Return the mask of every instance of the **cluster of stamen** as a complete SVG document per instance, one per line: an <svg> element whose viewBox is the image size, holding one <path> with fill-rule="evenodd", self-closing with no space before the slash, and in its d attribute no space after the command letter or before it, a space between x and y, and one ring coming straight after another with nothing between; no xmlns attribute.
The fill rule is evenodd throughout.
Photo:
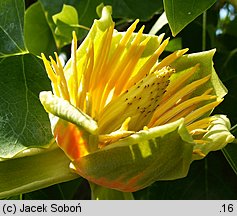
<svg viewBox="0 0 237 216"><path fill-rule="evenodd" d="M73 105L89 115L98 122L100 138L101 143L108 143L113 142L143 128L149 128L173 122L181 118L185 118L185 123L191 135L195 138L197 143L206 143L202 139L202 135L206 133L213 119L210 117L203 118L204 115L216 107L222 100L211 94L214 89L210 88L199 95L195 95L192 93L207 83L211 76L206 76L189 83L187 82L199 69L199 65L194 66L185 72L176 79L170 79L175 69L166 65L170 65L187 51L187 49L176 51L159 62L157 60L165 48L168 43L169 38L161 43L163 35L158 38L160 45L141 67L137 69L138 62L150 39L147 37L146 39L142 38L143 26L134 37L133 33L139 20L136 20L121 38L112 54L110 49L113 40L114 24L104 33L99 48L95 49L95 45L93 41L89 41L87 50L84 58L78 58L76 49L77 49L76 35L73 33L72 54L71 59L65 68L63 68L56 53L56 62L50 56L51 65L42 53L42 56L48 75L52 82L54 94L67 100ZM77 67L78 61L82 61L84 66L80 68Z"/></svg>

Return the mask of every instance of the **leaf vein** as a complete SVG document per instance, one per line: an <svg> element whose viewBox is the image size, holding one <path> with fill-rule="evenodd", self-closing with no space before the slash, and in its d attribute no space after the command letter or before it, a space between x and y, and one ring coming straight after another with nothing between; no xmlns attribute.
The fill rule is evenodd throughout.
<svg viewBox="0 0 237 216"><path fill-rule="evenodd" d="M17 12L17 16L18 18L21 31L20 33L22 41L24 41L24 40L23 37L24 39L23 33L23 29L21 21L19 14L19 11L17 7L16 6L17 2L16 4L16 0L15 1L15 7ZM22 49L22 51L23 51L23 50Z"/></svg>
<svg viewBox="0 0 237 216"><path fill-rule="evenodd" d="M27 120L29 112L28 94L28 89L27 82L26 78L25 69L24 63L23 56L21 57L22 63L22 69L24 81L26 92L25 98L26 106L26 111L24 120L24 124L21 131L18 136L18 140L17 138L16 143L23 134L27 126Z"/></svg>
<svg viewBox="0 0 237 216"><path fill-rule="evenodd" d="M0 28L8 37L15 45L20 52L24 52L23 51L18 45L12 38L8 33L8 31L7 33L1 25L0 24Z"/></svg>

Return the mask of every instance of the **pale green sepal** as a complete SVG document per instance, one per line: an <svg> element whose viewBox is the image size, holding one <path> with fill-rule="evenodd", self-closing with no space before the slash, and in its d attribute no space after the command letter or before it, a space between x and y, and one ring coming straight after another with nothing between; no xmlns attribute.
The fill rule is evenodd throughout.
<svg viewBox="0 0 237 216"><path fill-rule="evenodd" d="M137 191L150 185L157 180L169 180L181 178L186 176L188 172L190 164L192 160L192 155L194 143L191 137L184 126L184 119L177 120L178 121L139 132L105 147L100 150L78 159L78 160L72 162L74 167L73 168L78 174L95 183L106 187L122 191L129 192Z"/></svg>
<svg viewBox="0 0 237 216"><path fill-rule="evenodd" d="M91 194L91 199L94 200L134 200L133 194L130 192L122 192L120 191L107 188L94 184L90 182Z"/></svg>
<svg viewBox="0 0 237 216"><path fill-rule="evenodd" d="M18 158L4 161L0 161L0 198L4 198L15 195L29 192L50 186L59 183L68 181L79 177L78 175L74 174L70 171L69 166L70 161L61 149L56 148L51 151L47 151L43 153L31 156Z"/></svg>
<svg viewBox="0 0 237 216"><path fill-rule="evenodd" d="M229 143L233 142L235 137L230 133L230 122L228 118L224 115L214 115L215 119L211 124L208 129L208 132L203 136L202 140L206 141L206 143L204 144L196 144L194 148L195 149L199 149L205 155L207 155L210 151L214 151L219 150L223 148ZM193 160L198 160L204 158L200 155L194 154L193 156Z"/></svg>
<svg viewBox="0 0 237 216"><path fill-rule="evenodd" d="M89 116L84 113L80 110L69 103L68 101L58 97L52 94L53 93L49 91L45 91L40 93L40 100L44 107L47 112L52 114L64 120L72 123L83 129L91 134L96 135L98 127L96 122Z"/></svg>

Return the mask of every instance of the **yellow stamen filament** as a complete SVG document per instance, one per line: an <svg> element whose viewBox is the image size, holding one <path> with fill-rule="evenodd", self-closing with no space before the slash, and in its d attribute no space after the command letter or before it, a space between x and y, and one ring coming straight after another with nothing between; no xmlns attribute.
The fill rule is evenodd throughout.
<svg viewBox="0 0 237 216"><path fill-rule="evenodd" d="M57 72L61 79L63 87L64 87L66 98L64 99L69 100L70 100L70 98L68 88L66 79L65 79L63 67L60 60L59 59L59 58L56 52L54 52L56 58L58 69L56 72Z"/></svg>
<svg viewBox="0 0 237 216"><path fill-rule="evenodd" d="M184 110L189 107L195 104L199 104L199 103L204 101L206 100L210 100L216 98L216 96L206 95L205 96L201 95L203 96L198 96L185 101L182 103L169 110L158 119L155 123L155 125L160 125L164 124L170 119L176 115L181 111Z"/></svg>
<svg viewBox="0 0 237 216"><path fill-rule="evenodd" d="M198 121L196 121L191 124L187 126L188 131L192 132L194 130L198 128L201 129L199 128L203 129L208 127L212 121L216 119L215 117L207 117Z"/></svg>
<svg viewBox="0 0 237 216"><path fill-rule="evenodd" d="M124 88L124 84L125 86L128 80L127 78L130 77L137 63L143 52L146 47L147 44L150 39L151 38L146 38L140 45L137 49L133 56L132 55L129 63L128 61L128 64L124 70L120 78L117 82L115 88L115 95L119 95Z"/></svg>
<svg viewBox="0 0 237 216"><path fill-rule="evenodd" d="M86 68L84 69L87 71L84 71L85 79L86 80L85 85L85 91L88 92L89 92L89 85L91 82L90 80L92 76L92 72L94 67L94 45L92 41L90 41L89 44L87 52L87 59L85 61Z"/></svg>
<svg viewBox="0 0 237 216"><path fill-rule="evenodd" d="M59 94L60 96L58 97L63 97L61 98L66 99L67 96L66 95L64 88L62 84L61 77L59 76L57 76L57 83Z"/></svg>
<svg viewBox="0 0 237 216"><path fill-rule="evenodd" d="M179 50L171 54L165 58L159 63L155 66L153 67L151 71L153 72L159 70L165 66L169 65L175 61L177 59L183 55L188 51L188 48L181 50Z"/></svg>
<svg viewBox="0 0 237 216"><path fill-rule="evenodd" d="M194 129L196 130L191 130L193 131L189 132L192 136L197 135L199 135L204 134L208 132L208 130L200 129ZM208 126L207 125L207 127L208 127Z"/></svg>
<svg viewBox="0 0 237 216"><path fill-rule="evenodd" d="M207 156L202 152L201 151L200 149L195 149L194 151L193 149L193 154L196 154L202 157L203 157Z"/></svg>
<svg viewBox="0 0 237 216"><path fill-rule="evenodd" d="M98 59L98 60L95 64L92 75L93 79L94 82L91 84L92 88L92 97L96 99L94 99L93 110L96 110L95 117L100 111L102 107L103 109L103 105L102 103L106 100L102 98L106 89L104 86L106 85L107 80L104 79L105 74L109 73L108 69L105 68L110 67L111 67L111 63L109 60L109 54L112 38L112 36L114 28L114 23L108 30L103 37L102 41L102 45L97 55L101 56L94 59ZM100 80L99 82L97 81Z"/></svg>
<svg viewBox="0 0 237 216"><path fill-rule="evenodd" d="M131 119L131 117L128 117L123 123L120 129L109 134L99 135L99 142L101 143L100 146L103 147L106 145L116 141L122 138L124 138L130 135L135 133L135 131L128 131L128 125Z"/></svg>
<svg viewBox="0 0 237 216"><path fill-rule="evenodd" d="M92 108L91 103L92 99L90 94L88 92L86 95L86 113L90 116L92 116Z"/></svg>
<svg viewBox="0 0 237 216"><path fill-rule="evenodd" d="M121 40L120 44L123 46L125 46L130 39L132 35L136 28L137 23L138 25L139 19L136 19L132 25L130 26L126 32L126 33L122 39Z"/></svg>
<svg viewBox="0 0 237 216"><path fill-rule="evenodd" d="M78 80L77 65L76 66L77 61L76 57L77 41L76 34L73 30L73 37L71 51L71 61L72 59L71 67L72 75L69 80L69 90L71 102L74 106L79 106L77 97L78 96L79 80Z"/></svg>
<svg viewBox="0 0 237 216"><path fill-rule="evenodd" d="M44 54L42 53L41 52L42 59L44 63L47 73L51 81L56 84L57 82L57 77L53 70L52 69L52 68L49 62L46 58Z"/></svg>
<svg viewBox="0 0 237 216"><path fill-rule="evenodd" d="M86 57L84 64L85 66L82 73L83 74L82 81L82 90L80 94L80 101L87 100L84 102L86 107L85 106L86 113L92 116L92 101L91 92L89 91L89 87L91 76L94 66L94 45L92 41L90 41L89 44Z"/></svg>
<svg viewBox="0 0 237 216"><path fill-rule="evenodd" d="M86 110L86 96L87 94L85 86L86 81L85 78L84 73L82 73L80 85L80 88L78 92L78 98L79 108L85 112ZM83 65L82 71L84 72L86 69L86 65L87 64Z"/></svg>
<svg viewBox="0 0 237 216"><path fill-rule="evenodd" d="M197 105L193 105L183 110L179 113L166 122L166 123L170 123L175 121L181 118L183 118L194 110L196 109ZM156 126L155 124L152 126Z"/></svg>
<svg viewBox="0 0 237 216"><path fill-rule="evenodd" d="M106 30L106 31L102 37L101 41L101 45L98 49L95 58L95 65L93 69L93 71L91 75L92 80L91 78L90 88L92 92L98 85L103 85L103 83L102 82L98 82L98 80L102 80L100 78L103 72L105 71L103 71L108 60L108 57L112 39L112 36L114 28L114 23L110 28ZM97 90L98 92L98 89Z"/></svg>
<svg viewBox="0 0 237 216"><path fill-rule="evenodd" d="M210 88L206 90L203 94L203 95L207 95L211 93L213 90L213 88Z"/></svg>
<svg viewBox="0 0 237 216"><path fill-rule="evenodd" d="M210 79L210 76L207 76L199 80L195 81L184 87L177 92L168 100L161 104L160 105L156 110L151 121L150 122L148 126L150 127L150 125L154 124L159 118L173 106L175 105L178 100L182 98L188 94L192 92L197 88L206 82Z"/></svg>
<svg viewBox="0 0 237 216"><path fill-rule="evenodd" d="M136 28L136 26L139 21L138 18L129 28L126 32L124 36L122 38L120 42L117 46L117 47L112 56L105 72L104 73L104 80L108 81L109 80L116 80L116 78L117 78L114 70L113 70L119 62L119 60L121 57L133 33ZM107 90L110 91L111 89ZM108 72L109 70L109 74Z"/></svg>
<svg viewBox="0 0 237 216"><path fill-rule="evenodd" d="M205 144L210 143L206 140L194 140L195 143L200 144Z"/></svg>
<svg viewBox="0 0 237 216"><path fill-rule="evenodd" d="M136 52L137 48L141 45L140 42L143 30L144 30L144 25L139 31L133 40L130 47L129 47L128 51L124 53L121 60L119 61L117 65L114 69L114 79L110 81L110 85L113 86L117 83L118 80L121 76L122 74L124 77L124 73L122 73L128 64L129 62L133 61L134 55ZM146 39L146 43L148 42ZM129 77L128 75L127 77Z"/></svg>
<svg viewBox="0 0 237 216"><path fill-rule="evenodd" d="M54 72L49 62L46 58L44 54L42 53L41 52L42 59L44 63L48 76L52 82L52 86L54 91L54 94L60 97L60 92L58 86L58 80L57 76Z"/></svg>
<svg viewBox="0 0 237 216"><path fill-rule="evenodd" d="M111 59L108 63L107 66L106 71L104 71L105 76L103 77L106 77L106 74L110 74L111 76L103 79L103 84L107 84L106 88L103 87L104 90L103 97L100 101L101 101L100 107L103 108L109 94L116 84L117 83L118 83L116 92L118 95L121 91L121 87L126 83L118 82L118 79L122 79L126 78L130 76L128 72L131 74L139 58L140 57L135 58L134 56L140 56L145 48L145 46L147 43L149 39L145 39L140 44L140 42L144 28L144 25L139 31L131 43L131 44L128 50L124 49L125 43L127 44L129 41L128 35L132 36L132 32L127 32L121 40L121 41L118 45ZM136 22L132 24L134 31L136 26ZM117 56L117 59L115 59L115 56Z"/></svg>
<svg viewBox="0 0 237 216"><path fill-rule="evenodd" d="M171 81L170 85L167 87L167 91L162 100L161 103L165 101L180 89L185 83L189 79L190 79L199 68L199 64L196 65L188 70L177 78L177 79L174 80L176 81Z"/></svg>
<svg viewBox="0 0 237 216"><path fill-rule="evenodd" d="M210 111L220 104L223 100L224 99L220 99L220 100L210 103L194 111L188 115L186 116L185 120L186 124L190 124L191 123L209 111Z"/></svg>
<svg viewBox="0 0 237 216"><path fill-rule="evenodd" d="M128 125L131 120L131 117L128 117L123 123L120 129L118 130L125 131L123 130L128 130Z"/></svg>
<svg viewBox="0 0 237 216"><path fill-rule="evenodd" d="M140 69L134 77L130 80L129 81L124 87L124 89L128 89L129 88L135 83L136 83L142 79L151 69L161 54L164 50L167 45L168 45L169 39L169 38L165 40L162 43L154 53Z"/></svg>
<svg viewBox="0 0 237 216"><path fill-rule="evenodd" d="M58 66L51 56L49 56L49 57L51 61L52 67L53 65L54 70L58 76L57 77L57 81L58 85L61 95L64 99L69 100L70 97L69 96L68 90L65 78L63 73Z"/></svg>

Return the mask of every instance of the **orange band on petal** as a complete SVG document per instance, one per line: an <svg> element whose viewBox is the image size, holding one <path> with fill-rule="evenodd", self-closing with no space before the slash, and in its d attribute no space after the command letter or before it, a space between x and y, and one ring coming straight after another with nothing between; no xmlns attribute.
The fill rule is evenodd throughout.
<svg viewBox="0 0 237 216"><path fill-rule="evenodd" d="M88 152L86 147L87 145L86 140L83 136L83 132L75 125L64 121L60 121L55 128L54 132L54 136L57 142L59 147L64 151L71 160L74 160L84 156L88 154Z"/></svg>
<svg viewBox="0 0 237 216"><path fill-rule="evenodd" d="M136 174L138 175L131 177L133 178L126 178L126 176L121 176L120 178L116 179L108 179L107 176L103 177L91 176L87 175L85 171L85 167L82 166L80 162L82 161L78 160L73 162L74 170L76 173L90 181L98 185L100 185L104 187L110 188L121 191L126 192L134 192L144 188L145 187L142 183L140 186L139 181L144 178L143 177L144 174L142 173Z"/></svg>

